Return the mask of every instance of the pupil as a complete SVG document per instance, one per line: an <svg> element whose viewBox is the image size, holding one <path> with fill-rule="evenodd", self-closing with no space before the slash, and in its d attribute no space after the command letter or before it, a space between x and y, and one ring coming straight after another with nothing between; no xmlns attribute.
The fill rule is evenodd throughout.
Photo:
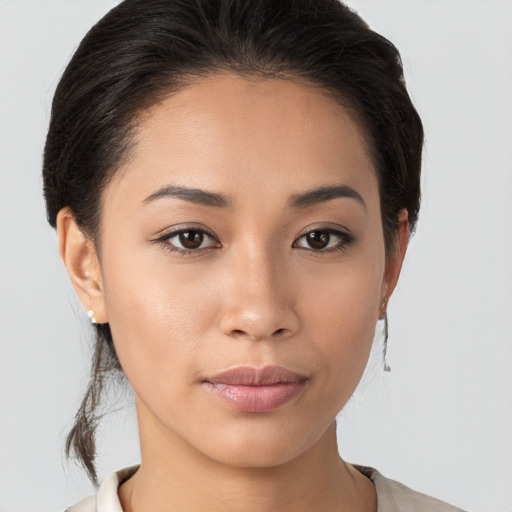
<svg viewBox="0 0 512 512"><path fill-rule="evenodd" d="M203 233L196 231L190 231L186 232L182 232L179 236L180 242L185 248L189 249L193 249L198 248L201 244L203 240Z"/></svg>
<svg viewBox="0 0 512 512"><path fill-rule="evenodd" d="M328 245L330 236L328 232L324 231L315 231L308 234L308 242L311 247L317 249L322 249Z"/></svg>

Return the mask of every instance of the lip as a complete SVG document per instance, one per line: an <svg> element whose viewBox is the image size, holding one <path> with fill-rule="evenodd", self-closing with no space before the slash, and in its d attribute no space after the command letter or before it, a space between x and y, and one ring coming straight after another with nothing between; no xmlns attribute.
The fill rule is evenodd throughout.
<svg viewBox="0 0 512 512"><path fill-rule="evenodd" d="M302 391L308 379L307 377L280 366L269 366L262 368L258 368L247 366L242 366L226 370L206 379L203 383L203 387L217 397L237 410L256 413L268 412L278 409L290 401Z"/></svg>

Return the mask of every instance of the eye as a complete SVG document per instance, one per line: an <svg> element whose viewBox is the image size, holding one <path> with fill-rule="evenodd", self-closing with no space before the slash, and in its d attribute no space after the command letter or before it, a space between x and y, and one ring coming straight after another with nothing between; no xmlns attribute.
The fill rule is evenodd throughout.
<svg viewBox="0 0 512 512"><path fill-rule="evenodd" d="M203 229L186 227L169 232L155 240L156 243L161 243L168 250L182 256L207 250L222 247L219 241L210 233ZM297 247L321 253L327 253L344 250L355 241L354 236L346 232L331 228L324 227L313 230L301 236L294 242L293 247ZM303 240L303 245L299 242Z"/></svg>
<svg viewBox="0 0 512 512"><path fill-rule="evenodd" d="M339 230L331 228L320 228L308 232L297 239L299 241L304 240L305 245L299 245L297 241L293 246L311 250L317 252L332 252L345 250L348 246L354 242L355 238L349 233Z"/></svg>
<svg viewBox="0 0 512 512"><path fill-rule="evenodd" d="M215 241L215 239L213 235L202 229L194 228L184 228L167 233L156 240L156 242L162 243L169 251L180 253L184 255L215 247L220 247L220 243Z"/></svg>

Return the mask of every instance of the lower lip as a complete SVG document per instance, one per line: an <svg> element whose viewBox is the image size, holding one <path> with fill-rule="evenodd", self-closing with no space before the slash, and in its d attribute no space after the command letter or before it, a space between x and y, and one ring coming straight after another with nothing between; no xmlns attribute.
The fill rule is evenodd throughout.
<svg viewBox="0 0 512 512"><path fill-rule="evenodd" d="M270 385L255 386L245 385L231 385L219 383L203 383L206 389L236 409L246 412L260 413L274 411L290 401L301 392L305 385L306 380L298 382L294 382L278 383Z"/></svg>

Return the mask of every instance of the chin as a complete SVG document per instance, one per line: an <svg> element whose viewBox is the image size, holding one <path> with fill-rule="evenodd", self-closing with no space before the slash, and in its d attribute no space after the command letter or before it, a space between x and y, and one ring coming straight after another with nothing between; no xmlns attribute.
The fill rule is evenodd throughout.
<svg viewBox="0 0 512 512"><path fill-rule="evenodd" d="M265 468L281 466L295 459L312 447L322 435L322 432L305 432L298 428L293 429L281 424L272 429L254 423L248 428L242 429L238 428L226 429L222 434L222 439L210 439L207 446L197 448L210 458L228 466L243 468Z"/></svg>
<svg viewBox="0 0 512 512"><path fill-rule="evenodd" d="M254 447L250 446L243 449L235 449L232 447L227 447L223 450L216 450L215 453L211 454L211 458L227 466L241 468L255 468L253 469L276 467L283 465L298 457L302 453L295 447L277 445L273 442L271 446L266 445L264 451L259 447Z"/></svg>

